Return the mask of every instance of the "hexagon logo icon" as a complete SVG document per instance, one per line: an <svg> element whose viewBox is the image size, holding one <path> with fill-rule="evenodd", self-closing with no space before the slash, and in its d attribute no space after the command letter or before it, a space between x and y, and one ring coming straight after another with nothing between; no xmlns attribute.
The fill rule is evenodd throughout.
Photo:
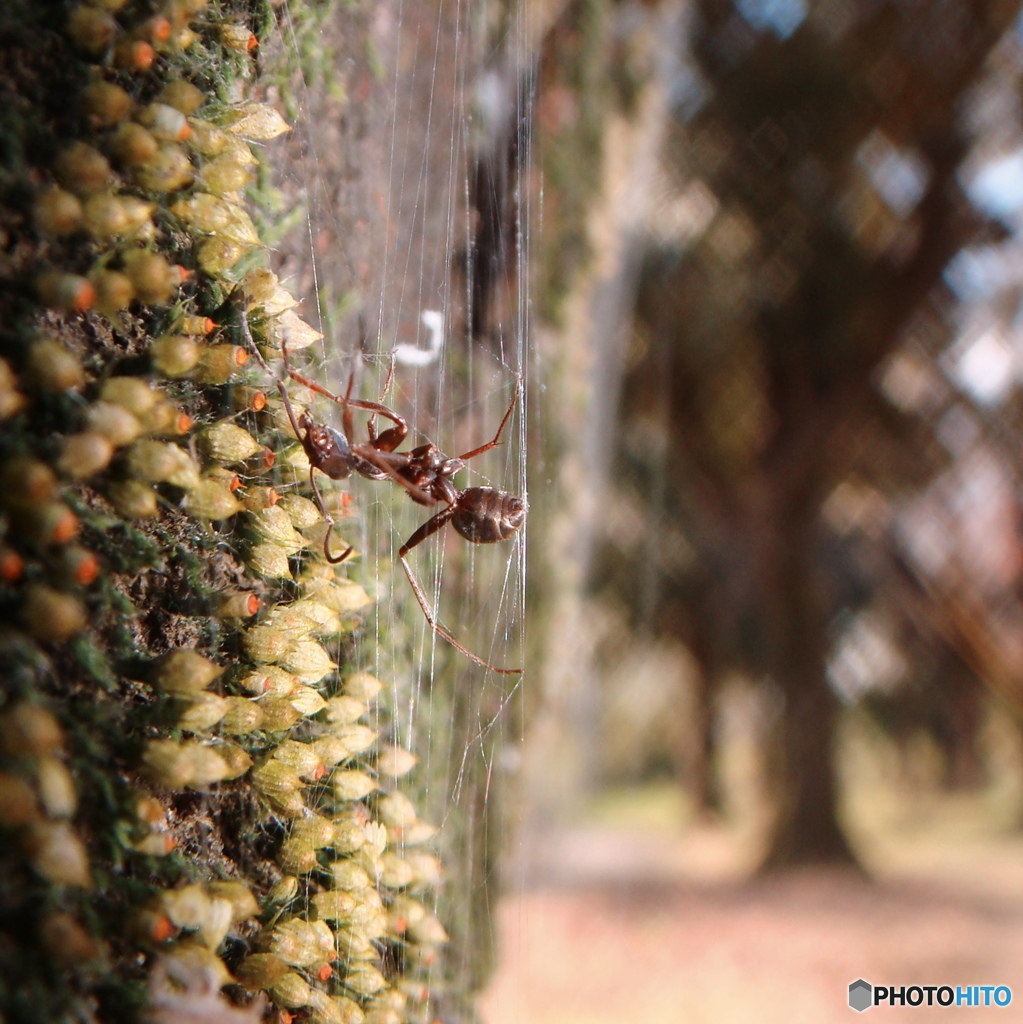
<svg viewBox="0 0 1023 1024"><path fill-rule="evenodd" d="M850 1008L862 1013L872 1005L872 986L862 978L850 983L848 990L848 1000Z"/></svg>

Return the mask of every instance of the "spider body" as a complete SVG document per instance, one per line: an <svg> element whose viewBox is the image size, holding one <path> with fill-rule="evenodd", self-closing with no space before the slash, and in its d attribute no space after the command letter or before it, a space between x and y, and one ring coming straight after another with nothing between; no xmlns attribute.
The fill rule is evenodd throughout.
<svg viewBox="0 0 1023 1024"><path fill-rule="evenodd" d="M470 487L460 493L453 507L451 522L457 533L471 543L493 543L506 540L522 527L528 508L523 500L505 491L489 487Z"/></svg>
<svg viewBox="0 0 1023 1024"><path fill-rule="evenodd" d="M338 481L355 473L373 481L390 479L404 488L413 501L424 506L444 505L409 537L399 550L399 558L422 611L432 630L476 663L499 673L519 673L521 669L496 668L466 648L439 622L406 558L409 552L450 522L457 533L470 543L489 544L510 538L523 526L528 509L524 500L506 491L491 487L456 488L452 478L469 460L497 446L518 399L521 380L492 440L457 457L450 458L429 442L405 452L396 451L408 435L408 425L402 417L384 405L351 398L353 376L344 396L334 394L290 367L286 345L281 348L288 377L342 406L342 431L316 422L307 409L296 418L284 379L273 374L252 339L244 312L240 319L245 337L260 363L275 379L292 427L310 463L310 485L320 511L328 525L323 547L326 560L334 565L343 561L353 552L353 545L337 556L330 551L334 522L322 499L314 477L317 470ZM354 442L353 408L370 412L367 442ZM390 420L393 425L378 435L373 422L378 415Z"/></svg>

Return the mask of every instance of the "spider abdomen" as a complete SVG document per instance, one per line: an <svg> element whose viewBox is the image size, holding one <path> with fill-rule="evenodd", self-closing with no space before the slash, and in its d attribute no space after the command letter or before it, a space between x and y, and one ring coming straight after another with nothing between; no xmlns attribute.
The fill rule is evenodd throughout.
<svg viewBox="0 0 1023 1024"><path fill-rule="evenodd" d="M471 487L460 493L451 522L457 533L471 543L494 543L508 538L521 528L527 512L527 505L522 499L505 491L488 487Z"/></svg>

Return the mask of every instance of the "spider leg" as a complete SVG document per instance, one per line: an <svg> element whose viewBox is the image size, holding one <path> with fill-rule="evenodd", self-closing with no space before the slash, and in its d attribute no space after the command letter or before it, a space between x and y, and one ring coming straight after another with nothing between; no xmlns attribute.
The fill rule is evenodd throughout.
<svg viewBox="0 0 1023 1024"><path fill-rule="evenodd" d="M330 543L335 525L335 521L327 509L315 481L315 470L310 468L310 484L317 505L321 514L328 525L328 529L324 538L323 549L326 560L332 564L338 564L346 560L354 549L354 545L350 545L340 556L332 556L330 552Z"/></svg>
<svg viewBox="0 0 1023 1024"><path fill-rule="evenodd" d="M476 664L500 674L519 674L523 670L496 667L487 662L464 646L444 627L440 624L435 613L430 607L426 597L406 557L409 552L429 537L443 528L455 514L456 506L452 504L439 512L419 527L399 550L399 556L407 578L430 628L435 633Z"/></svg>
<svg viewBox="0 0 1023 1024"><path fill-rule="evenodd" d="M301 432L283 379L273 372L260 351L253 338L248 324L246 311L242 306L239 310L239 319L244 339L263 369L276 383L295 436L297 438L301 438ZM286 347L283 347L285 367L288 367Z"/></svg>
<svg viewBox="0 0 1023 1024"><path fill-rule="evenodd" d="M437 499L428 492L417 486L401 476L396 467L386 456L391 455L399 460L402 465L407 464L402 453L394 454L390 452L380 451L375 448L357 444L353 449L354 453L367 462L374 466L407 491L418 503L429 506L437 503Z"/></svg>
<svg viewBox="0 0 1023 1024"><path fill-rule="evenodd" d="M381 450L393 451L404 439L408 432L407 422L399 414L379 403L350 398L354 374L349 380L348 388L344 396L336 395L315 381L291 367L287 360L286 347L282 344L282 350L285 354L285 365L290 378L320 395L342 406L346 436L350 438L353 436L350 408L362 409L385 417L396 425L377 437L374 435L373 445ZM380 444L383 437L388 439L385 446Z"/></svg>
<svg viewBox="0 0 1023 1024"><path fill-rule="evenodd" d="M463 461L470 459L495 447L499 444L501 435L507 423L520 396L522 388L522 379L520 375L516 382L516 388L510 404L501 422L493 439L485 444L457 457Z"/></svg>

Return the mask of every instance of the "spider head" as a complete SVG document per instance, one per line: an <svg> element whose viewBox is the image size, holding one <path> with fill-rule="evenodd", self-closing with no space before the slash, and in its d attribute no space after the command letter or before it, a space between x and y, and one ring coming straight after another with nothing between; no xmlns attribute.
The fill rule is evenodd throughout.
<svg viewBox="0 0 1023 1024"><path fill-rule="evenodd" d="M341 432L331 427L315 423L307 411L302 414L299 422L305 433L302 442L311 466L319 470L332 479L339 480L348 477L354 468L354 457L347 439Z"/></svg>

